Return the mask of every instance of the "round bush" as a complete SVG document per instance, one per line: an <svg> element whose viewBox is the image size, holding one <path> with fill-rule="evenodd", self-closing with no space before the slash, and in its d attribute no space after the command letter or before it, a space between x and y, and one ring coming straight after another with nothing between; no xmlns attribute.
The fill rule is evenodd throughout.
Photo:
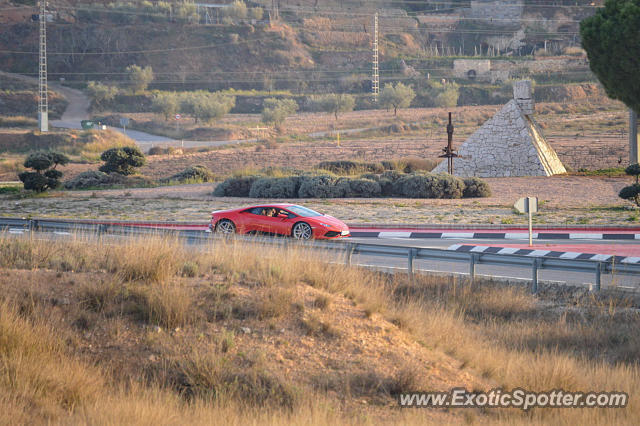
<svg viewBox="0 0 640 426"><path fill-rule="evenodd" d="M212 195L219 197L227 196L228 197L249 197L250 190L253 183L261 177L257 176L242 176L244 177L229 178L218 185L215 189Z"/></svg>
<svg viewBox="0 0 640 426"><path fill-rule="evenodd" d="M64 183L64 187L69 190L80 189L96 188L109 183L110 179L109 175L103 172L95 170L90 170L81 173L69 180Z"/></svg>
<svg viewBox="0 0 640 426"><path fill-rule="evenodd" d="M625 173L628 175L632 176L636 176L640 175L640 164L634 164L627 166L625 169Z"/></svg>
<svg viewBox="0 0 640 426"><path fill-rule="evenodd" d="M463 196L464 198L481 197L490 197L492 193L488 184L488 183L476 177L470 177L468 178L464 178L464 186Z"/></svg>
<svg viewBox="0 0 640 426"><path fill-rule="evenodd" d="M406 175L393 182L392 192L394 196L397 196L411 198L433 198L431 190L433 186L433 175Z"/></svg>
<svg viewBox="0 0 640 426"><path fill-rule="evenodd" d="M192 181L211 182L214 181L215 176L207 167L200 165L195 165L189 167L183 171L172 176L167 181L175 181L179 182Z"/></svg>
<svg viewBox="0 0 640 426"><path fill-rule="evenodd" d="M640 184L635 184L622 188L619 193L619 197L626 200L631 201L636 203L636 205L640 206Z"/></svg>
<svg viewBox="0 0 640 426"><path fill-rule="evenodd" d="M370 173L366 173L368 174L363 174L359 177L362 179L366 179L370 180L379 181L381 176L380 174Z"/></svg>
<svg viewBox="0 0 640 426"><path fill-rule="evenodd" d="M391 181L392 182L394 182L403 177L406 176L405 174L396 170L390 170L383 172L380 176L381 179L387 179Z"/></svg>
<svg viewBox="0 0 640 426"><path fill-rule="evenodd" d="M251 186L249 194L250 198L297 198L300 179L297 177L285 177L283 178L262 178L255 181Z"/></svg>
<svg viewBox="0 0 640 426"><path fill-rule="evenodd" d="M340 196L339 193L342 189L336 187L336 181L333 177L326 175L320 175L318 176L308 176L302 177L298 194L299 198L335 198Z"/></svg>
<svg viewBox="0 0 640 426"><path fill-rule="evenodd" d="M410 198L461 198L464 190L464 182L459 178L444 174L437 175L426 173L424 174L416 174L406 175L397 180L393 184L392 191L394 196L402 196Z"/></svg>
<svg viewBox="0 0 640 426"><path fill-rule="evenodd" d="M393 194L393 183L390 179L382 178L381 178L378 183L379 183L381 190L381 195L386 197L394 195Z"/></svg>
<svg viewBox="0 0 640 426"><path fill-rule="evenodd" d="M381 194L381 188L379 183L374 180L366 179L347 179L343 181L345 186L344 197L357 197L368 198L379 197Z"/></svg>
<svg viewBox="0 0 640 426"><path fill-rule="evenodd" d="M457 177L446 174L435 175L434 185L432 188L432 198L437 198L456 199L462 197L465 186L463 180Z"/></svg>

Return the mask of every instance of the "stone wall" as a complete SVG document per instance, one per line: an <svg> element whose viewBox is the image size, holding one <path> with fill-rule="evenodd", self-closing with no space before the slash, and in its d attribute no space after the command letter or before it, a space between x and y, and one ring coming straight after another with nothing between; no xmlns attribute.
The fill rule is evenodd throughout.
<svg viewBox="0 0 640 426"><path fill-rule="evenodd" d="M453 73L456 78L470 78L470 73L471 71L477 80L487 80L490 78L491 68L491 64L490 60L459 59L453 61Z"/></svg>
<svg viewBox="0 0 640 426"><path fill-rule="evenodd" d="M486 22L490 22L496 25L516 23L520 24L524 9L524 0L497 0L493 1L471 1L470 17L486 20Z"/></svg>

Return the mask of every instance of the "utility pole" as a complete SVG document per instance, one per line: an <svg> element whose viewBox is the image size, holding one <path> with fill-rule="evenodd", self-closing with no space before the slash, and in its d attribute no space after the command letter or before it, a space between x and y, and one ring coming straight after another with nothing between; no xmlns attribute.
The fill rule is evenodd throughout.
<svg viewBox="0 0 640 426"><path fill-rule="evenodd" d="M38 118L39 128L40 132L48 132L49 128L48 123L48 98L47 75L46 42L46 0L41 0L40 5L40 10L39 21L40 25L39 44L39 95Z"/></svg>
<svg viewBox="0 0 640 426"><path fill-rule="evenodd" d="M372 82L372 89L373 101L377 103L378 99L379 91L379 65L378 34L378 12L374 16L374 32L373 49Z"/></svg>
<svg viewBox="0 0 640 426"><path fill-rule="evenodd" d="M638 138L638 117L636 112L632 108L629 111L629 144L630 164L640 164L640 142Z"/></svg>

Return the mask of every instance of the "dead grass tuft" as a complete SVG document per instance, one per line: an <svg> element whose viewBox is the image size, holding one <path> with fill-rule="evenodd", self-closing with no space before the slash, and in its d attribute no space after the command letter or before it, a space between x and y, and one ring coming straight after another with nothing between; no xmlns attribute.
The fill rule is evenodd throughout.
<svg viewBox="0 0 640 426"><path fill-rule="evenodd" d="M339 332L333 325L328 322L323 320L318 316L312 313L307 316L301 319L300 324L304 332L309 336L319 337L336 338L340 336Z"/></svg>
<svg viewBox="0 0 640 426"><path fill-rule="evenodd" d="M146 285L132 285L127 288L130 294L129 298L133 303L132 310L143 320L149 324L156 325L170 329L196 323L199 319L200 312L196 311L192 309L195 303L192 289L176 282L169 282L160 284Z"/></svg>

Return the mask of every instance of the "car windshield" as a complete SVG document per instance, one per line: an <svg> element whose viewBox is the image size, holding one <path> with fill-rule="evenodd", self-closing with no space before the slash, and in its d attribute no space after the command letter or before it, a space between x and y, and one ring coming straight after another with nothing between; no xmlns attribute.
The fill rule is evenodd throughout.
<svg viewBox="0 0 640 426"><path fill-rule="evenodd" d="M300 206L289 206L291 207L287 207L287 209L299 216L302 217L314 217L321 216L323 215L319 213L310 209Z"/></svg>

